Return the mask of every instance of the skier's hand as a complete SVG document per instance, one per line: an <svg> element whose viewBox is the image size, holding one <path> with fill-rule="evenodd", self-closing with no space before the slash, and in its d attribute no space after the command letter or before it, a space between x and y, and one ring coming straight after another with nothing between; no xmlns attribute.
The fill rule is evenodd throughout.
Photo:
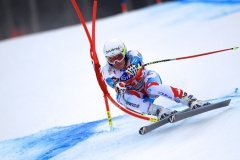
<svg viewBox="0 0 240 160"><path fill-rule="evenodd" d="M126 87L124 82L121 82L119 81L115 83L115 89L118 94L123 95L124 95L125 91L126 91Z"/></svg>
<svg viewBox="0 0 240 160"><path fill-rule="evenodd" d="M138 66L134 64L130 64L132 65L128 66L125 72L132 76L135 76L137 74L138 70Z"/></svg>

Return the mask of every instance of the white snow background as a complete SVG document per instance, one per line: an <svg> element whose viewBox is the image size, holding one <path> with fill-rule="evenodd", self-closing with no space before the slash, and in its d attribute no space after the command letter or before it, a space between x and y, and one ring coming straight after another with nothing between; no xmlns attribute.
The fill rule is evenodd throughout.
<svg viewBox="0 0 240 160"><path fill-rule="evenodd" d="M228 107L212 111L183 120L173 124L168 124L143 136L138 133L139 128L151 123L125 114L115 106L110 105L114 130L110 132L102 92L98 86L89 53L89 44L82 25L73 26L12 39L0 41L0 160L10 160L61 159L65 160L86 159L185 159L228 159L235 160L240 159L240 95L239 91L240 83L240 49L196 58L151 65L147 68L157 71L165 84L180 88L200 99L215 102L231 98L232 100ZM96 25L96 47L101 65L105 64L102 49L105 41L111 38L119 38L124 41L128 49L136 49L142 53L145 62L185 56L229 48L236 46L240 47L240 1L232 1L223 3L212 1L210 2L170 2L151 6L141 9L97 20ZM159 97L154 103L177 110L181 110L187 107ZM111 95L115 97L114 91L109 88ZM88 26L91 31L91 23L89 22Z"/></svg>

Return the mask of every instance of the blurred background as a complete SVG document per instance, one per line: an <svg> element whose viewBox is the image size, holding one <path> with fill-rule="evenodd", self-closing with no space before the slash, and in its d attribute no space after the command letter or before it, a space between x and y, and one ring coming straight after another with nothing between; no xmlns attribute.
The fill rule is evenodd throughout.
<svg viewBox="0 0 240 160"><path fill-rule="evenodd" d="M0 41L6 39L20 36L28 34L50 30L72 25L80 23L76 13L70 0L0 0ZM158 3L165 2L169 0L98 0L97 18L102 18L121 13L137 9ZM92 14L93 0L76 0L81 10L84 17L85 21L90 21Z"/></svg>

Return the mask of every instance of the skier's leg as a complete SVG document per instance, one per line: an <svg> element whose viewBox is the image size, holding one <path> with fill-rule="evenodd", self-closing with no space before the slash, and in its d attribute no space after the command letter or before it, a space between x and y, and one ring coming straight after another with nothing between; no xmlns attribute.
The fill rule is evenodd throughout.
<svg viewBox="0 0 240 160"><path fill-rule="evenodd" d="M174 111L171 111L171 110L158 105L156 105L152 103L147 99L147 101L144 97L144 94L140 92L132 90L125 92L124 96L119 95L118 93L117 98L117 100L119 103L132 110L138 111L138 112L142 113L156 116L160 119L165 118L162 116L165 116L170 114Z"/></svg>
<svg viewBox="0 0 240 160"><path fill-rule="evenodd" d="M193 95L189 94L189 95L181 89L175 88L171 86L161 84L161 80L159 75L155 72L153 71L149 71L145 79L145 81L144 85L145 90L149 96L150 97L155 97L162 96L178 103L181 103L188 106L192 109L209 104L208 102L200 101L202 100L197 100Z"/></svg>
<svg viewBox="0 0 240 160"><path fill-rule="evenodd" d="M156 86L162 85L162 82L160 77L156 72L149 70L144 80L144 90L150 99L154 101L154 100L160 96L160 90L156 90L159 88L157 87L156 89ZM149 108L148 113L149 114L153 115L158 116L159 119L163 119L167 116L176 112L158 105L152 103Z"/></svg>
<svg viewBox="0 0 240 160"><path fill-rule="evenodd" d="M145 101L143 98L143 94L140 92L132 90L127 90L124 95L125 96L122 96L118 94L117 95L117 101L124 106L132 110L135 110L141 113L147 114L148 113L148 109L151 103L149 101Z"/></svg>

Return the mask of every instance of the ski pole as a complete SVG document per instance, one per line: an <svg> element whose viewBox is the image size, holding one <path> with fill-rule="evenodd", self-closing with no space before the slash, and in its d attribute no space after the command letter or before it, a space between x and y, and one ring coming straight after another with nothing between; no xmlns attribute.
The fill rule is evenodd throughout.
<svg viewBox="0 0 240 160"><path fill-rule="evenodd" d="M236 47L226 49L220 50L209 52L204 53L200 54L193 55L189 56L181 57L171 59L167 59L161 60L150 62L138 67L138 69L143 68L141 67L147 66L149 65L158 63L171 61L178 60L193 58L203 56L212 54L226 51L231 50L235 50L239 48L239 47L234 46Z"/></svg>

